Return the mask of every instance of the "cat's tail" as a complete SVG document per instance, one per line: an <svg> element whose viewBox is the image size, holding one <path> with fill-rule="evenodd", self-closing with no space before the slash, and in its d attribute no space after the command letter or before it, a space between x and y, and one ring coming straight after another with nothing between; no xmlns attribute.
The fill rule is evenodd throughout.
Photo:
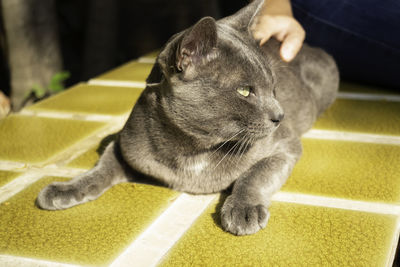
<svg viewBox="0 0 400 267"><path fill-rule="evenodd" d="M64 209L96 199L112 186L122 182L128 181L126 168L118 150L119 148L114 141L108 145L96 166L87 172L80 175L67 182L55 182L42 189L38 196L36 203L40 208L48 210L57 210Z"/></svg>

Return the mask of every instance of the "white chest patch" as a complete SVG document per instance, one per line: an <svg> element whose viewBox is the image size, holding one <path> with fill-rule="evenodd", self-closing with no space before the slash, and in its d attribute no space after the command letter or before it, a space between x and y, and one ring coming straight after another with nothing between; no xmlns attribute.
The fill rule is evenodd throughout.
<svg viewBox="0 0 400 267"><path fill-rule="evenodd" d="M187 171L194 172L195 175L199 175L208 165L208 162L204 161L198 161L191 165L188 165L186 168Z"/></svg>

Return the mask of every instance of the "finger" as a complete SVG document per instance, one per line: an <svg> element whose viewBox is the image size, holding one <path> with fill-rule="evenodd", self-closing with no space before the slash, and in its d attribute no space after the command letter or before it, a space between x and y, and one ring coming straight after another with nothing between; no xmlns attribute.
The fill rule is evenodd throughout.
<svg viewBox="0 0 400 267"><path fill-rule="evenodd" d="M262 46L264 44L271 38L272 34L271 32L264 32L262 39L260 41L259 45Z"/></svg>
<svg viewBox="0 0 400 267"><path fill-rule="evenodd" d="M265 42L269 40L273 34L269 28L271 27L266 27L266 25L270 25L266 20L265 23L260 23L262 22L258 21L257 24L253 24L253 26L251 29L253 37L255 40L260 41L260 46L262 46Z"/></svg>
<svg viewBox="0 0 400 267"><path fill-rule="evenodd" d="M301 48L305 37L304 30L303 32L289 33L283 41L282 46L281 44L280 54L282 59L287 62L291 61L297 54Z"/></svg>

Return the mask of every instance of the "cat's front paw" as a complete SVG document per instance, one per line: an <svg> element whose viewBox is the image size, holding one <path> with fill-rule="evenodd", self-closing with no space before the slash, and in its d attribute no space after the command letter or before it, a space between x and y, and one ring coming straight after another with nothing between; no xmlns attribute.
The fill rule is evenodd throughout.
<svg viewBox="0 0 400 267"><path fill-rule="evenodd" d="M223 205L221 212L221 220L222 226L224 230L236 235L248 235L253 234L266 227L269 217L269 213L267 207L263 205L252 205L236 200L232 195L228 197Z"/></svg>
<svg viewBox="0 0 400 267"><path fill-rule="evenodd" d="M68 208L72 206L76 205L75 197L76 193L76 190L74 190L73 186L60 182L55 182L42 189L37 198L36 202L39 207L46 210L59 210Z"/></svg>

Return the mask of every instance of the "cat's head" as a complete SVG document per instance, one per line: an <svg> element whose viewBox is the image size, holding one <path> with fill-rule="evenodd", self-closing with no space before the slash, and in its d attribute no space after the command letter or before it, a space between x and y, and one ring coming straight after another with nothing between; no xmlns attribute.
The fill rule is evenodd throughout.
<svg viewBox="0 0 400 267"><path fill-rule="evenodd" d="M163 109L169 121L186 133L212 146L232 138L233 141L245 137L261 138L269 135L276 130L283 117L283 111L275 96L275 87L274 74L270 67L267 59L242 23L235 27L236 20L216 22L213 18L207 17L201 20L191 28L173 37L160 54L153 70L147 81L150 86L156 86L162 95L159 107Z"/></svg>

